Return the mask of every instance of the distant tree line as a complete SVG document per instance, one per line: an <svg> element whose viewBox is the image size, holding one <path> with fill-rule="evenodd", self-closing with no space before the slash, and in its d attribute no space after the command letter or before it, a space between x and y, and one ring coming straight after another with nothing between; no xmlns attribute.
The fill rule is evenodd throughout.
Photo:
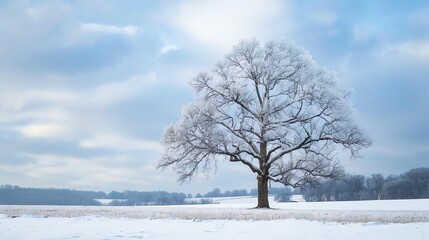
<svg viewBox="0 0 429 240"><path fill-rule="evenodd" d="M5 205L88 205L86 206L95 205L101 205L101 203L93 199L103 198L107 195L103 192L85 191L70 190L68 189L56 189L22 188L18 186L6 185L2 185L0 188L0 204Z"/></svg>
<svg viewBox="0 0 429 240"><path fill-rule="evenodd" d="M161 191L143 192L133 191L125 190L127 191L119 192L113 191L107 195L107 199L115 199L109 205L116 206L130 206L153 205L178 205L185 204L185 200L187 197L187 195L183 193L178 193L174 192L170 193L165 191Z"/></svg>
<svg viewBox="0 0 429 240"><path fill-rule="evenodd" d="M218 188L214 188L214 189L210 191L203 195L199 194L194 195L196 196L194 197L199 198L206 197L204 198L221 197L233 197L242 196L246 196L250 195L248 191L245 189L236 190L221 192L222 191ZM257 192L256 193L257 195Z"/></svg>
<svg viewBox="0 0 429 240"><path fill-rule="evenodd" d="M183 193L171 193L163 191L142 192L134 191L127 191L119 192L113 191L108 194L104 192L86 191L82 191L66 189L55 189L51 188L47 189L33 188L22 188L18 186L6 185L0 185L0 204L3 205L76 205L95 206L103 204L95 199L115 199L108 205L119 206L152 205L160 205L185 204L185 200L187 196Z"/></svg>
<svg viewBox="0 0 429 240"><path fill-rule="evenodd" d="M331 180L325 181L313 187L310 187L303 189L303 196L306 201L337 201L360 200L393 199L410 199L429 198L429 168L416 168L399 175L392 175L385 177L379 173L367 177L362 175L347 175L344 179L335 181Z"/></svg>

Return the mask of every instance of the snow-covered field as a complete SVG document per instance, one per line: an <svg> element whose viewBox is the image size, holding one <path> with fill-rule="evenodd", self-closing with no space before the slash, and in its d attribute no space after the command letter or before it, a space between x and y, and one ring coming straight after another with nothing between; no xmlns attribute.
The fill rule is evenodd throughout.
<svg viewBox="0 0 429 240"><path fill-rule="evenodd" d="M247 240L267 237L271 239L376 239L429 239L429 199L415 200L362 201L358 202L282 203L271 202L272 210L250 209L256 205L256 198L243 197L237 198L215 199L220 204L187 206L112 207L46 206L0 206L0 239L231 239L239 237Z"/></svg>

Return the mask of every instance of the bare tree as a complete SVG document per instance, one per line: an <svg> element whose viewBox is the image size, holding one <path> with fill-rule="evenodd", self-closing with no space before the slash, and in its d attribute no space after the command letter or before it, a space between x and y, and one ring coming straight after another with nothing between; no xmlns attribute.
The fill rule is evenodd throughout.
<svg viewBox="0 0 429 240"><path fill-rule="evenodd" d="M286 42L271 42L262 47L256 40L240 42L210 73L201 73L190 83L196 93L196 100L184 108L178 121L166 129L163 135L162 142L165 152L158 166L162 169L171 166L178 173L180 182L188 181L200 170L207 172L216 165L216 161L226 159L232 162L242 163L257 175L258 191L258 208L269 208L268 195L268 180L278 182L287 186L300 187L317 182L321 178L339 178L344 170L335 157L337 145L349 150L355 158L360 150L371 145L350 117L350 107L346 99L348 94L336 87L333 73L317 65L306 51Z"/></svg>
<svg viewBox="0 0 429 240"><path fill-rule="evenodd" d="M413 198L424 198L429 197L429 168L416 168L408 171L404 173L401 177L407 179L411 180L413 183L414 194Z"/></svg>
<svg viewBox="0 0 429 240"><path fill-rule="evenodd" d="M376 197L379 201L382 197L382 192L383 186L385 182L384 176L382 174L378 173L379 174L372 174L371 177L367 178L367 187L371 194L375 194Z"/></svg>
<svg viewBox="0 0 429 240"><path fill-rule="evenodd" d="M361 175L350 175L346 177L345 182L347 186L347 190L349 194L350 200L361 200L364 198L363 193L365 189L365 176Z"/></svg>

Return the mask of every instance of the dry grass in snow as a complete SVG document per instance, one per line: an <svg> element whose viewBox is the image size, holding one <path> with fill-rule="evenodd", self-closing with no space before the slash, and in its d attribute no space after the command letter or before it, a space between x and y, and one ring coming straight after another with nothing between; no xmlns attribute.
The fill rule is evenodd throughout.
<svg viewBox="0 0 429 240"><path fill-rule="evenodd" d="M255 220L259 221L289 219L299 219L315 221L330 222L367 223L369 222L390 223L406 223L429 222L429 199L417 200L379 201L328 202L318 203L276 203L272 202L273 209L252 209L254 199L248 197L247 199L221 200L221 204L205 205L162 206L128 207L115 207L103 206L99 207L67 206L0 206L0 213L10 217L28 215L46 217L77 217L92 216L112 218L155 219L174 219L197 220Z"/></svg>

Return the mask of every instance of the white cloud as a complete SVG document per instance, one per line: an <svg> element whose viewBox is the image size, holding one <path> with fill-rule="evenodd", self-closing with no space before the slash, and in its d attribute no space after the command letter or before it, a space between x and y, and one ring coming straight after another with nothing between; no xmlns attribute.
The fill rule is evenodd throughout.
<svg viewBox="0 0 429 240"><path fill-rule="evenodd" d="M86 105L90 104L97 105L107 105L127 100L135 97L144 92L154 84L156 79L156 74L152 71L151 73L132 76L127 80L107 82L94 87L88 91L67 90L56 88L41 88L23 89L11 87L10 86L0 90L0 109L5 110L21 110L31 104L38 103L42 103L46 106L60 106L63 108L67 106Z"/></svg>
<svg viewBox="0 0 429 240"><path fill-rule="evenodd" d="M158 152L162 150L159 142L140 139L130 138L115 134L101 133L91 138L83 140L79 143L80 146L86 148L99 148L112 149L121 151L136 150L149 150Z"/></svg>
<svg viewBox="0 0 429 240"><path fill-rule="evenodd" d="M404 57L416 59L421 60L429 60L429 42L419 41L407 41L409 42L404 42L399 44L389 45L383 48L381 51L377 52L377 55L381 56L385 56L400 55Z"/></svg>
<svg viewBox="0 0 429 240"><path fill-rule="evenodd" d="M147 161L143 162L133 156L119 155L115 155L83 158L79 157L49 154L21 153L18 155L34 160L25 164L8 165L0 163L0 171L7 173L14 172L22 173L14 184L20 184L43 187L64 187L94 190L95 187L107 191L123 189L125 187L137 189L146 186L151 186L151 181L147 179L156 167L155 165L150 168L147 167ZM141 164L133 165L126 165L134 162Z"/></svg>
<svg viewBox="0 0 429 240"><path fill-rule="evenodd" d="M13 60L30 56L34 52L39 52L47 46L51 46L55 44L52 40L53 32L60 32L59 27L64 20L69 18L72 7L65 1L42 1L30 3L26 1L19 2L14 0L11 4L2 4L0 11L1 44L0 49L2 56L8 56L6 63L13 63ZM36 44L36 39L42 39L44 40Z"/></svg>
<svg viewBox="0 0 429 240"><path fill-rule="evenodd" d="M428 59L429 57L429 42L407 42L394 47L397 49L393 49L398 51L402 54L418 58L424 59Z"/></svg>
<svg viewBox="0 0 429 240"><path fill-rule="evenodd" d="M141 94L151 86L155 82L156 78L156 73L150 73L145 75L137 75L127 80L123 81L109 82L101 85L96 88L94 93L93 100L98 104L109 104L126 100L132 98Z"/></svg>
<svg viewBox="0 0 429 240"><path fill-rule="evenodd" d="M43 2L39 3L34 6L25 8L25 12L28 17L30 17L30 19L34 21L49 20L53 20L52 17L56 18L68 13L72 8L69 4L63 1L54 1L50 2Z"/></svg>
<svg viewBox="0 0 429 240"><path fill-rule="evenodd" d="M31 124L20 127L19 128L20 131L22 135L26 137L37 138L56 138L61 137L68 134L68 131L66 127L62 125L58 124L42 124L34 123L36 124Z"/></svg>
<svg viewBox="0 0 429 240"><path fill-rule="evenodd" d="M130 35L135 35L139 30L138 26L133 25L129 25L121 27L119 26L110 25L106 25L95 23L81 23L80 28L84 31L93 32L106 33L115 34Z"/></svg>
<svg viewBox="0 0 429 240"><path fill-rule="evenodd" d="M122 136L126 132L120 132L115 135L105 134L107 129L117 129L120 117L112 116L108 113L112 104L133 99L147 92L156 78L154 72L144 75L137 75L126 80L101 84L88 90L64 90L52 88L42 89L20 89L20 87L9 86L4 89L0 89L0 128L14 132L25 138L42 138L63 141L72 141L85 147L114 149L115 150L148 150L159 151L159 143L137 139L130 139ZM88 135L97 137L88 139Z"/></svg>
<svg viewBox="0 0 429 240"><path fill-rule="evenodd" d="M179 49L175 44L167 44L161 48L161 54L165 54L171 51L173 51Z"/></svg>
<svg viewBox="0 0 429 240"><path fill-rule="evenodd" d="M5 89L4 91L0 90L0 106L1 108L18 110L21 109L27 105L33 103L37 101L59 103L70 103L76 101L78 98L78 96L70 91L59 89L39 89L23 90Z"/></svg>
<svg viewBox="0 0 429 240"><path fill-rule="evenodd" d="M227 0L211 1L183 1L168 13L170 23L178 30L186 35L193 41L203 46L213 48L212 50L228 51L241 39L257 38L264 41L281 36L292 27L290 23L284 23L280 24L280 20L290 16L291 12L285 5L285 1L271 0L267 1L261 0L245 0L231 1Z"/></svg>

